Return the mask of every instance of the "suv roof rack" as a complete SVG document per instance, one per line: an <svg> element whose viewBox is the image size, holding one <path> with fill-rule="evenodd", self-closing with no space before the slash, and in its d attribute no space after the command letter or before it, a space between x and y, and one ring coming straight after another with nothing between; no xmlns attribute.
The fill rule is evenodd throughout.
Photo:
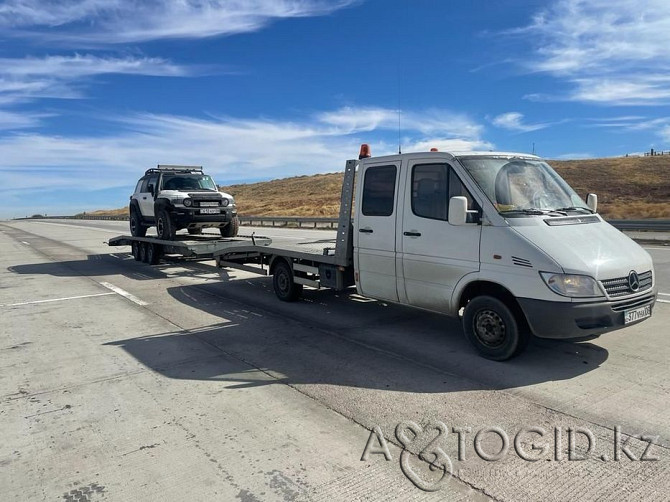
<svg viewBox="0 0 670 502"><path fill-rule="evenodd" d="M151 168L146 171L145 174L146 175L154 173L167 172L181 172L186 173L197 172L202 173L203 167L201 166L191 166L169 165L162 165L158 164L156 168Z"/></svg>

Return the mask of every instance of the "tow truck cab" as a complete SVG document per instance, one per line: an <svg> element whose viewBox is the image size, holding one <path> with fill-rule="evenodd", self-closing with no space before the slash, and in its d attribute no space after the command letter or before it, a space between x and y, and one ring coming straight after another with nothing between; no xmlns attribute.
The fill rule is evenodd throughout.
<svg viewBox="0 0 670 502"><path fill-rule="evenodd" d="M454 316L462 316L465 333L481 354L492 359L506 359L521 351L530 333L543 338L571 338L592 337L649 318L657 297L652 259L646 251L596 214L597 198L591 193L586 204L546 162L537 156L502 152L427 152L379 157L369 157L369 149L363 147L359 161L353 236L354 277L359 294Z"/></svg>

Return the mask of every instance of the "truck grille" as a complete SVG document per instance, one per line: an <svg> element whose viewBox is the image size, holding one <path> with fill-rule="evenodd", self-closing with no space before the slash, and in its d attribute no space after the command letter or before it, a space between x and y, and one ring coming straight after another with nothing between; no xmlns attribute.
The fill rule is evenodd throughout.
<svg viewBox="0 0 670 502"><path fill-rule="evenodd" d="M652 271L646 271L638 275L639 287L637 290L633 290L630 285L628 276L605 280L601 281L601 283L605 289L606 292L609 297L620 297L651 289L653 280L652 275Z"/></svg>

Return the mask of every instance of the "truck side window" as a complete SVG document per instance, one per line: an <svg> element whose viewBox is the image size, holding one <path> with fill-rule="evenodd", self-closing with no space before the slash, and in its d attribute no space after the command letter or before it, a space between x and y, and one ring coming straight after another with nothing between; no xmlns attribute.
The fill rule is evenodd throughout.
<svg viewBox="0 0 670 502"><path fill-rule="evenodd" d="M449 166L446 164L425 164L413 166L412 174L412 210L415 215L426 218L442 220L447 220L448 204Z"/></svg>
<svg viewBox="0 0 670 502"><path fill-rule="evenodd" d="M393 214L396 177L397 170L396 166L377 166L368 168L365 173L364 180L362 203L362 214L366 216L389 216Z"/></svg>

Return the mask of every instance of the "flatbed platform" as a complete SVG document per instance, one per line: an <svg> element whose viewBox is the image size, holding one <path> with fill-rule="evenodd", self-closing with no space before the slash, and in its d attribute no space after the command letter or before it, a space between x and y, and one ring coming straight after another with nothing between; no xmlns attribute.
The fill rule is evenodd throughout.
<svg viewBox="0 0 670 502"><path fill-rule="evenodd" d="M270 245L272 241L269 237L255 236L238 236L234 238L224 238L208 235L181 235L172 240L165 240L154 237L136 237L128 235L123 235L109 239L108 246L131 246L135 243L143 243L161 247L162 254L172 254L197 258L211 258L218 250L234 250L254 251L258 248Z"/></svg>

